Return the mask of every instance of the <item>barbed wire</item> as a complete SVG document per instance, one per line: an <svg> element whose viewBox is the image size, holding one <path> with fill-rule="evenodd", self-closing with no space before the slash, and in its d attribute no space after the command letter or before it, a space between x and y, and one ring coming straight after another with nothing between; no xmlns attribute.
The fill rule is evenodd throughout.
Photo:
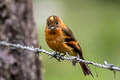
<svg viewBox="0 0 120 80"><path fill-rule="evenodd" d="M32 47L34 46L26 46L19 44L7 43L9 42L4 41L0 41L0 46L10 47L12 49L20 49L32 51L36 53L41 53L41 52L48 55L49 56L55 57L56 59L63 60L72 61L77 60L75 61L80 62L90 64L95 66L98 67L110 70L115 72L116 71L120 71L120 67L113 66L115 65L113 64L108 64L107 61L104 61L104 64L100 64L92 61L84 60L78 58L73 56L63 56L59 54L56 54L56 52L49 52L43 49L37 48Z"/></svg>

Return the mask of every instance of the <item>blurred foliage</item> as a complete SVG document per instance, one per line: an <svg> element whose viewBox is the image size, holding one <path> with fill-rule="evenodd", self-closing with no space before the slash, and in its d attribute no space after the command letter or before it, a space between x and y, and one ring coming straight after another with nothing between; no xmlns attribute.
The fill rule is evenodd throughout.
<svg viewBox="0 0 120 80"><path fill-rule="evenodd" d="M71 28L74 34L81 46L83 50L84 56L87 60L89 60L100 63L103 63L104 59L108 61L108 63L112 63L118 66L119 64L120 58L120 1L118 0L35 0L34 5L34 14L35 18L38 28L40 45L45 49L49 51L52 51L46 44L44 37L44 29L47 17L54 14L61 17L66 25ZM44 75L44 80L74 80L72 79L81 80L93 80L93 78L89 77L91 76L85 77L84 76L79 65L75 66L75 67L71 65L71 63L66 61L60 62L58 62L54 59L49 59L49 57L45 55L41 55L43 60L44 70L43 69ZM120 74L118 73L115 78L113 72L104 69L96 68L92 66L90 66L91 69L94 75L94 79L101 80L119 80L120 78ZM98 77L96 76L98 73Z"/></svg>

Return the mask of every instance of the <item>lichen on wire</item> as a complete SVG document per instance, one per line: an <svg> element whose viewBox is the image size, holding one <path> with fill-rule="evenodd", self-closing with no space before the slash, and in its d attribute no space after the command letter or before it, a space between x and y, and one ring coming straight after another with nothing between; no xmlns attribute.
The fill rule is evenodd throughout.
<svg viewBox="0 0 120 80"><path fill-rule="evenodd" d="M78 58L74 56L63 56L59 54L57 54L56 57L61 59L62 60L72 61L75 60L78 62L81 62L93 65L94 66L106 69L110 70L116 72L114 71L119 71L120 73L120 67L114 66L114 64L108 64L107 61L104 61L104 64L100 64L92 61L84 60ZM26 46L19 44L7 43L9 42L4 41L0 41L0 46L10 47L12 50L12 48L16 49L20 49L32 51L36 53L43 53L48 55L52 57L57 53L54 52L49 52L43 49L37 48L32 47L34 46Z"/></svg>

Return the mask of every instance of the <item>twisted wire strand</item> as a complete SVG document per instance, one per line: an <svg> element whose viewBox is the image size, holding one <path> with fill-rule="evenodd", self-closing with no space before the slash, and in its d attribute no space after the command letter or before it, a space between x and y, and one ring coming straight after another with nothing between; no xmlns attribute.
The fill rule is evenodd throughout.
<svg viewBox="0 0 120 80"><path fill-rule="evenodd" d="M58 54L57 55L57 57L60 57L62 61L63 60L72 61L76 59L78 61L76 62L81 62L93 65L94 66L106 69L113 71L120 71L120 67L114 66L114 64L108 64L107 61L104 61L104 64L100 64L92 61L84 60L78 58L73 56L62 56ZM34 46L26 46L19 44L7 43L9 42L4 41L0 41L0 46L10 47L12 50L12 48L15 49L20 49L32 51L36 53L37 51L37 53L41 53L41 52L50 56L52 56L57 53L54 52L49 52L43 49L37 48L32 47Z"/></svg>

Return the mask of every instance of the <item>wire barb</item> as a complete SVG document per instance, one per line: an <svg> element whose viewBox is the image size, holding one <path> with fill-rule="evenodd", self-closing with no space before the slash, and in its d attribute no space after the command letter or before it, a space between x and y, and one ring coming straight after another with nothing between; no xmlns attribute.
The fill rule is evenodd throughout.
<svg viewBox="0 0 120 80"><path fill-rule="evenodd" d="M71 62L76 59L77 62L80 62L93 65L97 67L103 68L106 69L113 71L113 72L118 71L120 72L120 67L119 67L114 66L114 64L108 64L107 61L104 61L104 64L101 64L91 61L79 59L78 57L72 56L63 56L59 54L58 54L55 56L61 60L64 60L71 61ZM10 47L12 49L20 49L32 51L38 54L38 53L42 53L41 52L48 55L48 56L52 56L52 58L55 53L53 51L52 53L45 50L41 48L42 49L38 48L34 48L33 46L25 46L18 44L9 43L5 41L0 41L0 46Z"/></svg>

